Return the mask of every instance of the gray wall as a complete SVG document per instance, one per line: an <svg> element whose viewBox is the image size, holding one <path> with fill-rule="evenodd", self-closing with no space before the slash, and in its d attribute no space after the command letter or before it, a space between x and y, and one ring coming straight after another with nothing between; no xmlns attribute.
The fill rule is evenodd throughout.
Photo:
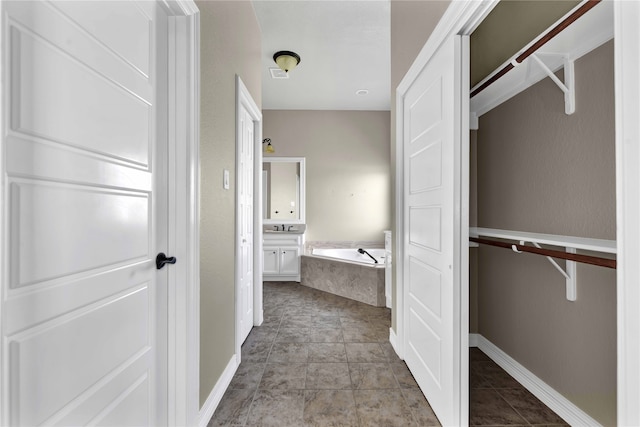
<svg viewBox="0 0 640 427"><path fill-rule="evenodd" d="M412 0L404 1L391 0L391 124L390 128L391 136L390 152L391 170L391 200L395 201L396 127L396 91L397 87L419 53L449 5L449 0L417 1ZM396 330L396 311L394 298L392 312L392 328ZM395 240L395 209L391 211L391 220L394 242ZM391 294L395 294L395 274L393 274L393 290Z"/></svg>
<svg viewBox="0 0 640 427"><path fill-rule="evenodd" d="M576 61L576 113L570 117L564 114L563 95L550 79L546 79L481 117L477 144L478 158L478 225L484 227L608 239L616 239L615 204L615 173L613 41ZM565 300L565 279L542 257L482 246L478 251L479 310L479 330L481 334L604 425L616 425L616 278L614 270L578 264L578 301L572 302Z"/></svg>
<svg viewBox="0 0 640 427"><path fill-rule="evenodd" d="M391 204L389 184L389 111L349 111L265 110L263 114L263 136L271 139L276 152L272 154L264 153L264 157L306 157L306 213L307 231L304 238L308 241L384 241L383 230L389 229Z"/></svg>
<svg viewBox="0 0 640 427"><path fill-rule="evenodd" d="M201 253L200 290L200 402L202 406L234 353L235 321L234 269L235 239L235 154L236 150L235 131L235 74L240 76L259 107L261 103L261 34L251 1L198 1L197 5L201 12L201 125L200 129L201 195L201 224L200 249ZM230 170L231 186L229 190L222 190L223 169Z"/></svg>

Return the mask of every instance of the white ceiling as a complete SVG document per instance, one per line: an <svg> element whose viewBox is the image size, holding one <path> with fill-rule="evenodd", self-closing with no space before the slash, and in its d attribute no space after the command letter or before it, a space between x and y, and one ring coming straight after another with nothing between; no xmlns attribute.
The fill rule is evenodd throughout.
<svg viewBox="0 0 640 427"><path fill-rule="evenodd" d="M262 33L262 68L262 109L325 110L390 110L390 4L388 0L330 1L293 0L287 1L258 0L253 2ZM290 50L300 55L301 61L296 69L289 71L289 79L272 79L268 68L277 67L272 55L279 50ZM359 89L368 89L368 95L355 95Z"/></svg>

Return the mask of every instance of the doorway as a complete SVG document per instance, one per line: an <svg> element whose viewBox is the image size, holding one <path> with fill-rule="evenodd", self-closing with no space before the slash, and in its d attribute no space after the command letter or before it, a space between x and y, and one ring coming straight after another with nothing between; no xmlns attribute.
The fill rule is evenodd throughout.
<svg viewBox="0 0 640 427"><path fill-rule="evenodd" d="M241 347L254 325L262 324L262 268L261 263L262 255L262 146L261 142L262 128L262 115L251 95L239 76L236 76L236 150L236 205L237 218L236 224L236 356L239 364L241 355Z"/></svg>

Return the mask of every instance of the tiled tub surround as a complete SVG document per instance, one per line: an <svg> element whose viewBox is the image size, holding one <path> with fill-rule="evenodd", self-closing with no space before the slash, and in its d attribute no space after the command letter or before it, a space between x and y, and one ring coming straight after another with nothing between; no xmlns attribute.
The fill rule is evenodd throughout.
<svg viewBox="0 0 640 427"><path fill-rule="evenodd" d="M264 283L264 324L254 328L242 348L242 362L208 426L248 426L305 427L309 426L398 427L439 426L438 421L403 361L398 358L388 341L391 314L388 309L375 307L288 282ZM477 426L557 426L566 424L477 348L470 350L470 425Z"/></svg>
<svg viewBox="0 0 640 427"><path fill-rule="evenodd" d="M301 285L327 292L378 307L385 307L385 270L374 265L355 264L332 259L317 257L310 255L303 255L301 261Z"/></svg>
<svg viewBox="0 0 640 427"><path fill-rule="evenodd" d="M384 242L374 241L311 241L305 243L305 252L301 259L301 285L324 291L378 307L385 307L384 269L373 265L367 266L333 260L325 258L315 257L312 254L314 248L328 249L333 248L339 249L354 248L373 248L380 249L384 248Z"/></svg>

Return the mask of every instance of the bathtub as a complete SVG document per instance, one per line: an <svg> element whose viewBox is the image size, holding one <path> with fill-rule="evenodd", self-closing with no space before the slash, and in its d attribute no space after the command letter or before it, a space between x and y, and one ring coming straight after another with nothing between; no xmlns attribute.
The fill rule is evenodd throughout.
<svg viewBox="0 0 640 427"><path fill-rule="evenodd" d="M377 265L367 254L360 254L357 248L312 248L312 255L340 260L349 263L363 264L378 268L385 268L385 249L363 249L374 257L378 261Z"/></svg>
<svg viewBox="0 0 640 427"><path fill-rule="evenodd" d="M385 293L385 268L384 249L364 249L378 260L377 264L365 254L358 253L357 248L346 249L342 248L337 249L313 248L309 254L301 256L301 285L327 292L378 307L386 306Z"/></svg>

